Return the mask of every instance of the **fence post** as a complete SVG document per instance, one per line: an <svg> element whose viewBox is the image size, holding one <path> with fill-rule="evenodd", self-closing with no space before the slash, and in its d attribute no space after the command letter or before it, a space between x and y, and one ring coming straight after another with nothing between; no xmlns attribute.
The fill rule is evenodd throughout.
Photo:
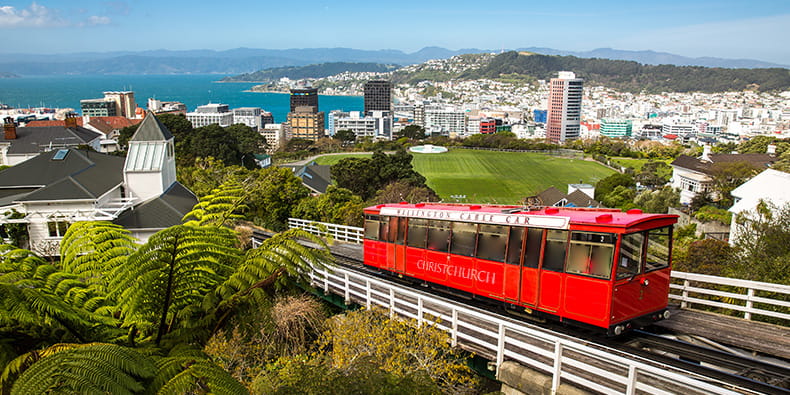
<svg viewBox="0 0 790 395"><path fill-rule="evenodd" d="M453 308L452 313L452 329L451 333L452 345L453 347L457 346L457 342L458 322L458 313L457 309Z"/></svg>
<svg viewBox="0 0 790 395"><path fill-rule="evenodd" d="M418 298L417 315L417 323L418 327L421 327L423 318L423 299L420 295Z"/></svg>
<svg viewBox="0 0 790 395"><path fill-rule="evenodd" d="M746 302L746 307L747 311L745 312L744 317L747 320L751 320L751 311L750 311L753 307L753 302L752 300L755 295L755 290L752 288L748 288Z"/></svg>
<svg viewBox="0 0 790 395"><path fill-rule="evenodd" d="M350 299L350 284L349 277L348 273L344 273L344 300L346 305L350 304L351 300Z"/></svg>
<svg viewBox="0 0 790 395"><path fill-rule="evenodd" d="M369 310L371 307L371 287L370 280L366 279L365 284L366 282L366 308Z"/></svg>
<svg viewBox="0 0 790 395"><path fill-rule="evenodd" d="M499 322L499 324L496 361L497 365L497 372L500 367L504 361L505 345L505 328L504 323Z"/></svg>
<svg viewBox="0 0 790 395"><path fill-rule="evenodd" d="M562 366L561 362L562 358L563 348L562 344L558 340L555 344L555 357L553 369L552 384L551 390L552 394L556 394L559 388L561 379L561 372Z"/></svg>
<svg viewBox="0 0 790 395"><path fill-rule="evenodd" d="M390 313L389 315L392 320L395 316L395 293L394 288L390 288L389 290L390 304L390 309L389 307Z"/></svg>
<svg viewBox="0 0 790 395"><path fill-rule="evenodd" d="M687 308L688 306L687 300L688 296L688 290L687 290L690 285L690 281L688 279L684 279L681 303L681 308Z"/></svg>

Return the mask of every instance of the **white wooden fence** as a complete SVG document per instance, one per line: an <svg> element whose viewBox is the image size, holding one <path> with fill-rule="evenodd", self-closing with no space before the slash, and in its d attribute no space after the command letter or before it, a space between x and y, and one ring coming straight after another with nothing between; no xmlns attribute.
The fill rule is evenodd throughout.
<svg viewBox="0 0 790 395"><path fill-rule="evenodd" d="M556 392L562 382L606 394L634 394L639 393L662 394L722 394L751 393L746 389L732 387L698 375L655 363L645 359L601 346L588 344L521 322L504 318L491 313L386 281L372 278L341 267L314 270L311 274L313 286L325 292L343 296L347 303L355 302L368 308L377 307L388 310L391 315L414 319L421 325L434 325L449 333L454 345L473 351L495 363L497 371L505 360L515 361L524 366L544 373L552 379L552 394Z"/></svg>
<svg viewBox="0 0 790 395"><path fill-rule="evenodd" d="M701 305L726 309L742 312L745 319L751 320L754 314L781 319L784 326L790 326L790 285L776 284L729 278L673 271L672 280L682 280L682 284L671 284L671 290L670 299L680 302L682 308L692 308ZM289 228L300 228L315 234L332 237L336 240L358 243L362 243L364 231L362 228L325 223L320 223L293 218L289 218ZM736 287L736 291L726 292L710 288L721 285ZM759 296L760 293L771 293L771 296ZM772 310L767 309L770 305Z"/></svg>

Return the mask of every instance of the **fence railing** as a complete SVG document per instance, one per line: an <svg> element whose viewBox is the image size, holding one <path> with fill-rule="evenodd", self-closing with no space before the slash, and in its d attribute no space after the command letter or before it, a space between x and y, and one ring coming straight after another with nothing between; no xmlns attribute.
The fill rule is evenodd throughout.
<svg viewBox="0 0 790 395"><path fill-rule="evenodd" d="M299 228L307 231L311 233L325 237L329 236L335 240L357 243L362 243L364 232L362 228L350 226L319 222L306 220L295 218L288 218L288 224L289 228Z"/></svg>
<svg viewBox="0 0 790 395"><path fill-rule="evenodd" d="M693 305L701 305L736 311L742 313L744 319L751 320L753 315L759 315L781 319L784 326L790 326L790 286L785 285L706 275L673 271L670 298L679 301L682 308L693 308ZM766 309L773 306L773 310Z"/></svg>
<svg viewBox="0 0 790 395"><path fill-rule="evenodd" d="M433 325L449 333L452 343L473 351L495 363L497 371L505 360L511 360L531 369L542 372L552 379L552 394L556 392L562 382L606 394L630 394L643 393L666 394L676 393L697 394L730 394L739 393L721 383L680 370L657 364L645 359L601 346L590 345L525 323L506 319L486 311L468 307L461 303L443 299L383 280L375 279L342 267L315 269L311 274L312 284L325 292L343 296L347 304L352 302L371 308L375 306L388 310L390 315L414 319L420 325Z"/></svg>
<svg viewBox="0 0 790 395"><path fill-rule="evenodd" d="M790 286L785 285L673 271L670 298L680 302L682 308L693 308L700 305L725 309L740 312L745 319L752 320L754 315L758 315L781 319L784 326L790 326ZM329 236L337 240L358 243L362 243L364 232L363 228L325 223L320 223L293 218L289 218L289 227L297 227L318 235ZM734 290L724 291L716 289L723 285L733 287Z"/></svg>

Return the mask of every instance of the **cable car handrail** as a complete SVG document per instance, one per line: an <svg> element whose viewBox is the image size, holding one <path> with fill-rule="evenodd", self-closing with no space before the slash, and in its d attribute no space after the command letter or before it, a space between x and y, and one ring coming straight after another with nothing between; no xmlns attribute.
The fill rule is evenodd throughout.
<svg viewBox="0 0 790 395"><path fill-rule="evenodd" d="M779 325L790 326L790 304L787 300L790 293L790 286L786 285L691 273L672 271L671 276L674 283L670 285L671 290L670 299L680 302L682 308L691 308L695 305L699 305L734 310L740 312L745 319L751 320L753 315L759 315L776 318L784 321ZM358 243L362 243L364 235L364 228L312 221L294 218L289 218L288 224L290 228L299 228L321 236L329 236L336 240ZM726 291L710 288L721 285L735 287L743 290L740 292ZM756 307L755 304L770 306L776 310L769 310L765 308ZM769 293L773 295L764 295L760 293Z"/></svg>

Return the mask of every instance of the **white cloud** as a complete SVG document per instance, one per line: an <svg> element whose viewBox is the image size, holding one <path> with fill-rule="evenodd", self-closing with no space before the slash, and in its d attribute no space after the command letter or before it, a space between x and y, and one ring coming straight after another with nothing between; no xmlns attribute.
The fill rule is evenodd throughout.
<svg viewBox="0 0 790 395"><path fill-rule="evenodd" d="M103 16L95 16L95 15L88 18L86 23L89 25L103 25L110 24L111 21L109 17Z"/></svg>
<svg viewBox="0 0 790 395"><path fill-rule="evenodd" d="M100 16L94 15L90 16L86 19L76 18L70 21L62 17L59 10L48 8L33 1L30 6L24 9L18 9L12 6L0 6L0 28L23 28L27 27L40 28L75 26L81 27L90 26L107 25L111 23L111 19L106 16Z"/></svg>
<svg viewBox="0 0 790 395"><path fill-rule="evenodd" d="M12 6L0 6L0 28L27 27L47 27L62 26L66 24L57 14L57 12L34 2L27 8L19 10Z"/></svg>

